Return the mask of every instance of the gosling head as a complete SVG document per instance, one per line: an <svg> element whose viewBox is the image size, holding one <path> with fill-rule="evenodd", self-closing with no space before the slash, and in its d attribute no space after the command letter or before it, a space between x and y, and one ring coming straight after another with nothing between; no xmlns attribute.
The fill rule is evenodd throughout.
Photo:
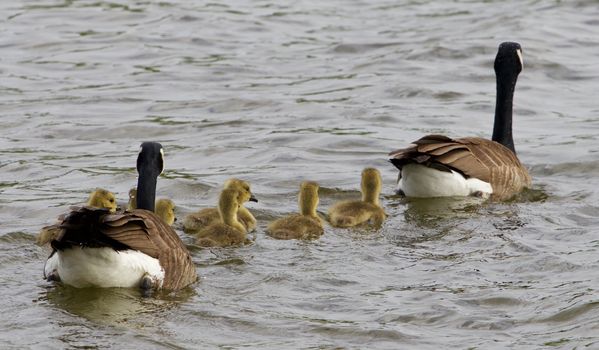
<svg viewBox="0 0 599 350"><path fill-rule="evenodd" d="M382 179L380 173L377 169L371 168L367 168L363 170L361 183L362 201L372 203L378 205L379 203L379 196L381 191L382 185Z"/></svg>
<svg viewBox="0 0 599 350"><path fill-rule="evenodd" d="M316 209L319 202L319 198L318 194L319 186L316 182L309 181L305 181L301 183L298 199L300 214L310 216L317 217Z"/></svg>
<svg viewBox="0 0 599 350"><path fill-rule="evenodd" d="M109 209L110 212L113 213L116 211L117 205L115 197L113 193L104 189L98 188L91 193L87 203L88 206L99 208L104 208Z"/></svg>
<svg viewBox="0 0 599 350"><path fill-rule="evenodd" d="M136 199L137 195L137 189L134 187L130 189L128 195L129 197L127 209L130 210L136 209L137 207Z"/></svg>
<svg viewBox="0 0 599 350"><path fill-rule="evenodd" d="M223 188L226 189L235 189L239 191L239 195L238 200L239 204L242 204L248 201L259 202L254 196L251 191L249 183L245 181L236 178L232 178L225 181Z"/></svg>
<svg viewBox="0 0 599 350"><path fill-rule="evenodd" d="M156 214L169 226L173 224L176 220L174 209L175 209L175 205L173 201L169 199L163 199L156 200Z"/></svg>

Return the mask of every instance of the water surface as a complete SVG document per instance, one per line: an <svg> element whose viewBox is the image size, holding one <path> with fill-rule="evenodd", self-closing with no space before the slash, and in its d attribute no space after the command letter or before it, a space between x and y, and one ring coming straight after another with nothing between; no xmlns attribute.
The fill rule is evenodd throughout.
<svg viewBox="0 0 599 350"><path fill-rule="evenodd" d="M599 7L592 1L299 1L287 4L268 1L112 1L36 0L0 3L0 223L0 307L7 315L0 322L0 342L3 348L145 347L150 348L353 348L484 349L597 348L599 241L598 237L599 113L596 96L599 67ZM222 182L233 176L249 180L260 203L249 205L259 221L255 244L237 249L199 249L179 230L191 249L201 282L180 293L146 298L131 290L80 290L48 284L41 277L47 250L34 244L37 231L97 187L112 189L123 202L136 181L135 162L140 141L157 140L165 146L167 172L159 179L158 195L175 199L180 220L188 212L215 204ZM516 89L514 130L517 152L533 176L535 189L508 203L487 203L469 200L405 200L392 195L397 172L386 160L386 153L428 133L489 137L496 93L492 64L499 42L517 40L523 47L525 64ZM384 181L383 203L390 217L380 231L328 229L323 237L315 242L273 240L263 233L268 220L296 211L296 193L302 179L321 183L321 213L337 199L357 197L360 172L366 165L380 168Z"/></svg>

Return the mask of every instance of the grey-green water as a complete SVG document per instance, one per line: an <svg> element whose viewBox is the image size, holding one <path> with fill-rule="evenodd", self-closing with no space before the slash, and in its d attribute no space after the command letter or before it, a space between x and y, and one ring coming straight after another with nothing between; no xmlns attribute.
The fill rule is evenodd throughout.
<svg viewBox="0 0 599 350"><path fill-rule="evenodd" d="M0 2L0 283L1 294L0 348L209 348L552 349L599 349L599 242L598 229L599 121L599 4L595 1L220 1L36 1ZM175 199L179 216L215 203L221 183L232 175L249 180L261 202L250 206L259 219L255 245L236 249L191 250L201 282L176 295L146 298L131 290L80 290L52 285L41 278L47 251L33 244L38 230L72 205L83 202L94 187L109 188L124 202L136 179L134 165L140 141L158 140L165 146L167 170L158 183L158 195ZM483 203L455 200L406 201L392 195L397 172L386 160L386 153L431 132L458 136L490 136L494 106L495 86L492 64L498 43L509 39L523 44L525 64L516 89L514 132L520 159L531 169L535 190L510 203ZM356 196L362 167L378 167L384 176L384 205L390 217L379 232L330 229L315 242L276 241L263 234L268 220L295 211L298 183L306 178L321 183L321 211L340 198Z"/></svg>

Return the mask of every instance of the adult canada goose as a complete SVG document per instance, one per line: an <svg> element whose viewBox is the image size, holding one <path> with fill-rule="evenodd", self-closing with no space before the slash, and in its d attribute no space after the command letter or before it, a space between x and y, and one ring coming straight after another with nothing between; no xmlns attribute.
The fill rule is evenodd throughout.
<svg viewBox="0 0 599 350"><path fill-rule="evenodd" d="M220 215L217 208L206 208L197 212L188 214L184 219L183 226L184 231L188 233L197 233L202 229L211 225L211 224L220 222ZM254 230L257 222L255 218L251 213L244 205L244 203L240 203L237 213L238 220L245 228L248 232ZM245 191L251 191L249 183L240 179L232 178L224 182L223 189L227 189L232 188ZM257 202L255 197L252 196L247 200Z"/></svg>
<svg viewBox="0 0 599 350"><path fill-rule="evenodd" d="M362 200L358 201L344 201L334 204L329 210L329 220L332 225L338 227L350 227L371 222L373 226L380 227L386 217L384 210L380 205L379 198L382 185L382 181L380 173L377 169L371 168L365 168L362 173L361 184Z"/></svg>
<svg viewBox="0 0 599 350"><path fill-rule="evenodd" d="M117 204L113 193L104 189L98 188L91 192L86 205L91 207L108 209L112 213L116 212ZM36 243L41 246L45 245L56 238L61 231L56 225L51 225L53 226L48 226L41 229L38 235Z"/></svg>
<svg viewBox="0 0 599 350"><path fill-rule="evenodd" d="M390 160L400 171L398 182L398 193L410 197L479 196L501 200L508 199L531 185L531 178L527 170L520 162L515 151L512 134L512 115L513 97L517 78L523 67L522 52L520 45L514 42L505 42L500 44L494 65L496 76L497 90L495 116L492 140L476 137L470 137L455 139L439 135L427 135L416 141L410 147L394 151L389 154Z"/></svg>
<svg viewBox="0 0 599 350"><path fill-rule="evenodd" d="M299 209L300 213L284 217L276 220L268 225L267 232L270 236L280 239L312 239L320 237L324 232L322 222L316 211L319 201L318 192L319 186L316 182L305 181L300 185L300 189L298 197Z"/></svg>
<svg viewBox="0 0 599 350"><path fill-rule="evenodd" d="M166 223L171 227L176 220L175 213L174 214L175 205L173 201L169 199L163 198L156 200L155 206L155 213ZM129 190L129 202L128 200L127 210L131 211L137 208L137 189L134 187Z"/></svg>
<svg viewBox="0 0 599 350"><path fill-rule="evenodd" d="M138 181L137 209L110 215L109 210L86 207L74 208L57 226L61 231L60 236L50 242L53 250L44 267L44 277L49 280L59 281L78 288L89 287L140 287L144 289L155 289L178 290L197 280L196 270L188 251L173 229L165 223L154 212L156 182L163 169L163 148L158 142L143 142L137 161Z"/></svg>
<svg viewBox="0 0 599 350"><path fill-rule="evenodd" d="M221 247L246 244L250 242L246 235L247 229L238 221L237 212L240 204L248 200L252 197L251 191L244 189L232 188L222 189L219 199L218 208L220 216L219 222L214 223L200 230L197 235L197 244L201 246L210 247Z"/></svg>

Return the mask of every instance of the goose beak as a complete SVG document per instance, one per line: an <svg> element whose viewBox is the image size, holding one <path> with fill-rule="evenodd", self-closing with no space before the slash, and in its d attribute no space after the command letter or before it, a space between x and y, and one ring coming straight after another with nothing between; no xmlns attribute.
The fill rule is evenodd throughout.
<svg viewBox="0 0 599 350"><path fill-rule="evenodd" d="M257 198L252 194L251 195L249 199L249 201L256 202L258 202Z"/></svg>

